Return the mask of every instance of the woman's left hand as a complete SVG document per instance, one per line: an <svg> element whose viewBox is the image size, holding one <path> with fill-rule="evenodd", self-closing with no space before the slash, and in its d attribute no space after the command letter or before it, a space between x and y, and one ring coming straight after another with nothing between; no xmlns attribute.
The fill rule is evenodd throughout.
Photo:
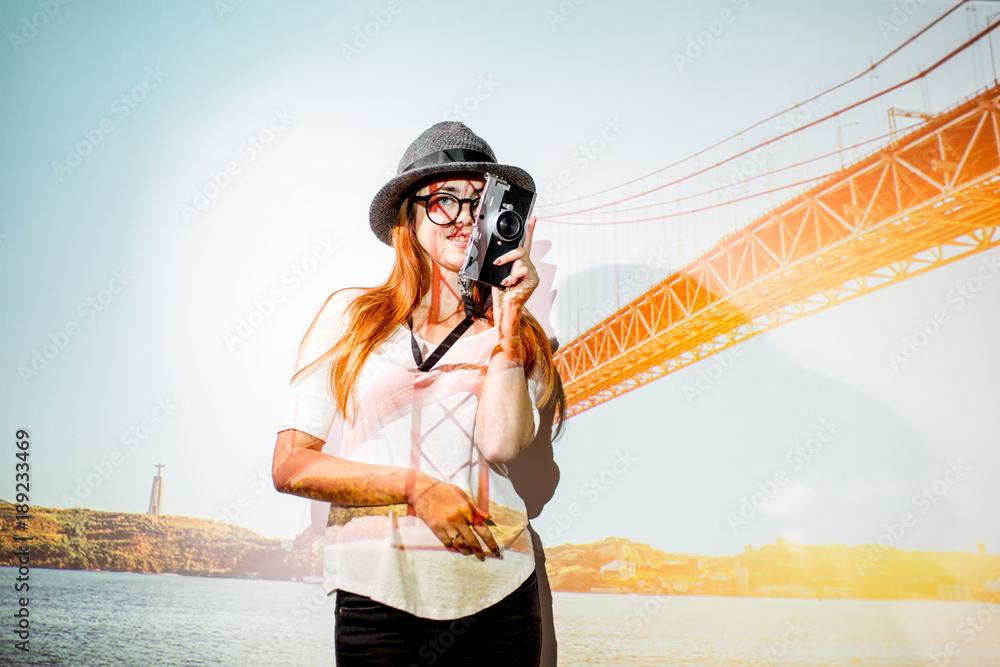
<svg viewBox="0 0 1000 667"><path fill-rule="evenodd" d="M502 281L506 291L496 287L492 288L493 303L495 314L498 309L502 309L505 313L514 314L510 309L515 309L518 316L522 307L539 284L539 278L536 270L529 258L536 218L532 217L527 222L523 246L510 251L499 257L494 263L498 265L512 264L510 276Z"/></svg>

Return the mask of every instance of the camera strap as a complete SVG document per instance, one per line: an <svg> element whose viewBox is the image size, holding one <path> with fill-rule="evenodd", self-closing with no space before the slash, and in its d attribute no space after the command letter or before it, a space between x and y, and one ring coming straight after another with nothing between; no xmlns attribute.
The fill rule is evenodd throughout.
<svg viewBox="0 0 1000 667"><path fill-rule="evenodd" d="M426 360L423 359L421 351L413 333L411 316L407 315L407 322L411 335L411 347L415 363L420 371L429 371L472 324L475 319L482 318L490 306L492 299L492 290L488 286L480 291L478 300L474 300L468 290L462 290L462 299L466 316L434 350Z"/></svg>

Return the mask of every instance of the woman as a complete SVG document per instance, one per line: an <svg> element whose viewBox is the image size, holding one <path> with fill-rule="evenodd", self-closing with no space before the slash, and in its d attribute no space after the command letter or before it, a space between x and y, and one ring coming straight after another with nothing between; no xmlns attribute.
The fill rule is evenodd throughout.
<svg viewBox="0 0 1000 667"><path fill-rule="evenodd" d="M512 266L503 290L492 288L492 308L466 331L428 372L417 368L465 317L457 278L472 228L473 211L487 172L534 191L533 179L520 168L497 164L490 146L461 123L447 122L430 127L406 150L395 177L380 190L370 207L370 222L376 237L395 248L396 262L386 282L377 288L339 290L328 299L303 340L289 404L276 444L272 474L278 491L331 502L324 560L324 584L328 592L336 591L336 653L338 665L458 664L474 658L478 664L529 665L538 663L541 635L534 560L524 504L507 479L505 465L535 438L539 421L537 406L560 402L547 336L523 306L540 281L529 257L534 219L528 221L523 247L506 253L496 262ZM337 412L345 421L338 457L320 452Z"/></svg>

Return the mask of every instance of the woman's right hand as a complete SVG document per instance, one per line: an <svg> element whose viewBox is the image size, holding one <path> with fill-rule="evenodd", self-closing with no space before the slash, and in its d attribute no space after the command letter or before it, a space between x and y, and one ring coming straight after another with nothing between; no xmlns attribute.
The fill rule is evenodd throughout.
<svg viewBox="0 0 1000 667"><path fill-rule="evenodd" d="M481 513L466 493L458 486L441 481L415 470L353 462L321 453L323 441L303 432L288 429L278 433L271 474L277 491L349 506L388 505L407 502L445 546L467 555L474 553L481 561L486 559L477 535L496 556L500 558L500 550L485 521L489 518Z"/></svg>
<svg viewBox="0 0 1000 667"><path fill-rule="evenodd" d="M481 561L485 561L485 554L476 535L478 535L495 556L500 557L499 547L485 522L485 518L464 491L458 486L427 477L425 485L418 485L413 498L409 503L414 509L416 514L428 526L447 548L456 550L466 555L475 554Z"/></svg>

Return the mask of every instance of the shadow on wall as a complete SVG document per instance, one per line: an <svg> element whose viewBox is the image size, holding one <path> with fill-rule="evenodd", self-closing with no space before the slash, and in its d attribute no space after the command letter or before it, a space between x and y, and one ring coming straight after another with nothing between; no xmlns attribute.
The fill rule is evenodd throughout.
<svg viewBox="0 0 1000 667"><path fill-rule="evenodd" d="M537 518L545 505L553 496L559 481L559 470L554 460L552 444L550 435L554 418L554 408L547 407L540 411L540 425L535 440L512 461L507 463L508 476L514 487L525 503L529 520ZM545 569L545 556L540 537L529 524L529 529L535 556L539 598L542 616L543 638L541 665L545 667L555 667L557 663L557 650L552 603L552 595ZM561 382L557 391L562 392Z"/></svg>

